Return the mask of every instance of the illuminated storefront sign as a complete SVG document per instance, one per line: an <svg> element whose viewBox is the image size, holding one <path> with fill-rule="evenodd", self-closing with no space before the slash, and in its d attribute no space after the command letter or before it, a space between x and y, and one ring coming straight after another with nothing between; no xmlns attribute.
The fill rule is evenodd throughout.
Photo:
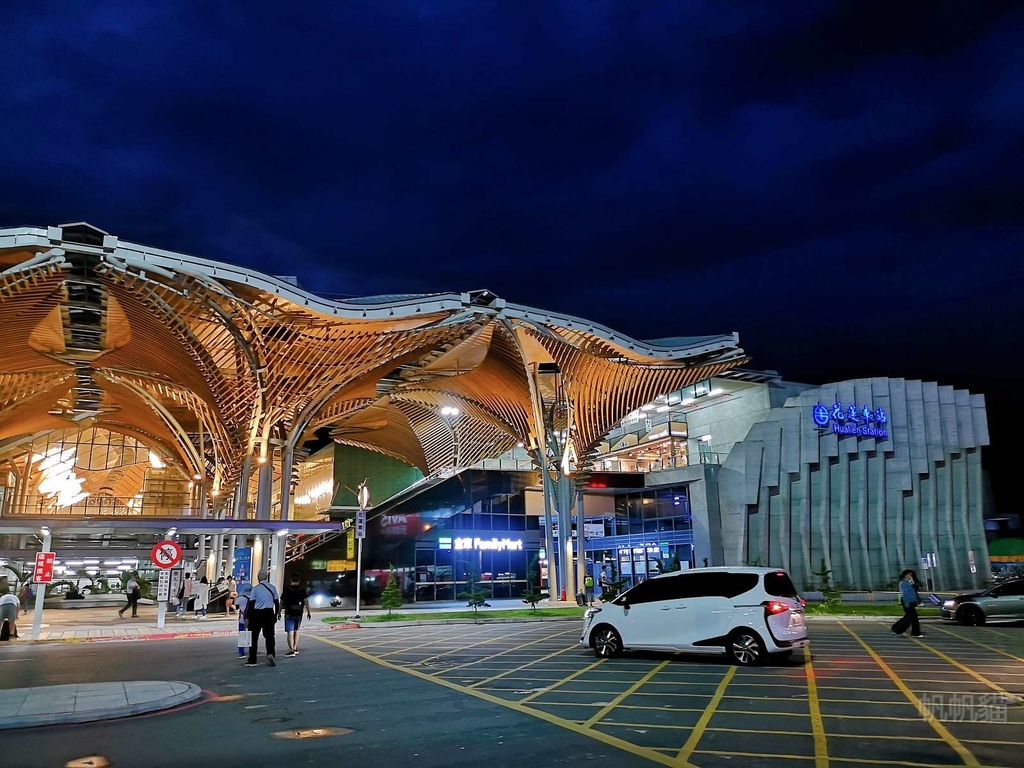
<svg viewBox="0 0 1024 768"><path fill-rule="evenodd" d="M872 408L866 405L859 407L855 405L844 406L841 402L837 402L830 408L819 403L812 407L812 417L815 424L820 430L830 430L835 434L888 439L888 415L883 408Z"/></svg>
<svg viewBox="0 0 1024 768"><path fill-rule="evenodd" d="M469 551L523 551L523 541L519 539L499 538L482 539L478 537L458 537L454 538L442 537L438 539L438 549L444 550Z"/></svg>

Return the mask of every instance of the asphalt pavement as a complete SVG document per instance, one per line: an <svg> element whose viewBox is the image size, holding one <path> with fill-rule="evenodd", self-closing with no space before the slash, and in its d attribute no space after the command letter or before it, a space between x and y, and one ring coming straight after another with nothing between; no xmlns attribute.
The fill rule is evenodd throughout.
<svg viewBox="0 0 1024 768"><path fill-rule="evenodd" d="M578 645L579 621L444 625L442 611L433 623L402 626L373 624L334 631L314 620L304 627L300 655L286 658L282 626L277 624L278 666L245 667L238 658L234 619L208 619L195 634L190 622L169 620L174 639L151 636L152 642L117 642L113 636L85 637L99 642L4 643L0 649L0 725L15 726L0 738L0 766L232 766L255 759L314 765L374 766L404 760L417 766L545 766L599 759L624 768L651 764L777 768L784 765L1016 766L1024 714L1024 628L1015 625L965 628L927 621L925 639L893 638L884 619L811 620L812 654L754 669L734 668L720 659L663 654L627 654L619 659L599 660ZM116 719L77 725L71 722L90 707ZM21 715L51 715L50 725L10 719ZM93 617L104 633L123 622Z"/></svg>
<svg viewBox="0 0 1024 768"><path fill-rule="evenodd" d="M646 760L548 723L388 669L306 636L296 658L279 657L277 667L244 668L237 658L233 637L205 637L182 642L55 644L25 645L0 659L5 688L86 682L118 682L127 676L188 681L204 690L203 700L158 714L97 723L29 728L3 734L0 765L22 768L53 768L93 757L92 765L156 768L232 766L255 762L268 765L343 765L347 768L378 768L383 765L409 765L417 768L545 766L597 761L624 768L650 765Z"/></svg>

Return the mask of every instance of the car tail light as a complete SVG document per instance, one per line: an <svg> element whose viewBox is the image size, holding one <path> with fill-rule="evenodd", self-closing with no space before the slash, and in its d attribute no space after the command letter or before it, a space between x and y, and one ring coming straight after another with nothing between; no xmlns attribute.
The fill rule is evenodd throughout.
<svg viewBox="0 0 1024 768"><path fill-rule="evenodd" d="M765 604L765 609L767 614L772 615L781 614L790 609L789 604L781 601L767 601Z"/></svg>
<svg viewBox="0 0 1024 768"><path fill-rule="evenodd" d="M799 597L799 600L801 607L806 607L807 602L805 598Z"/></svg>

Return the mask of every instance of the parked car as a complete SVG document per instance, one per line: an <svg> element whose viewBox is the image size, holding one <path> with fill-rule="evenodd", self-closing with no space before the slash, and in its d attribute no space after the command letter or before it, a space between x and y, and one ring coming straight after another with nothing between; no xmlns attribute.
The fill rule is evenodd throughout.
<svg viewBox="0 0 1024 768"><path fill-rule="evenodd" d="M737 665L754 665L771 655L786 655L808 644L803 604L788 574L780 569L745 567L711 567L664 574L650 578L619 595L610 602L586 611L580 643L593 649L597 657L614 657L626 650L642 649L725 654Z"/></svg>
<svg viewBox="0 0 1024 768"><path fill-rule="evenodd" d="M944 619L954 621L970 626L980 626L991 620L1024 620L1024 578L1001 583L983 591L966 593L945 601L942 606L941 614Z"/></svg>

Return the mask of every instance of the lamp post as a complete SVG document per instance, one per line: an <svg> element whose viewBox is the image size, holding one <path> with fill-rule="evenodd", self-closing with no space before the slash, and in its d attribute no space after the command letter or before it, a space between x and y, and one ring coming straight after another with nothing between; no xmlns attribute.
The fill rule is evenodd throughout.
<svg viewBox="0 0 1024 768"><path fill-rule="evenodd" d="M360 614L362 574L361 567L361 558L366 526L366 513L370 500L370 493L366 478L358 487L356 495L359 506L355 524L355 534L357 541L357 574L355 613L353 618L361 618Z"/></svg>

